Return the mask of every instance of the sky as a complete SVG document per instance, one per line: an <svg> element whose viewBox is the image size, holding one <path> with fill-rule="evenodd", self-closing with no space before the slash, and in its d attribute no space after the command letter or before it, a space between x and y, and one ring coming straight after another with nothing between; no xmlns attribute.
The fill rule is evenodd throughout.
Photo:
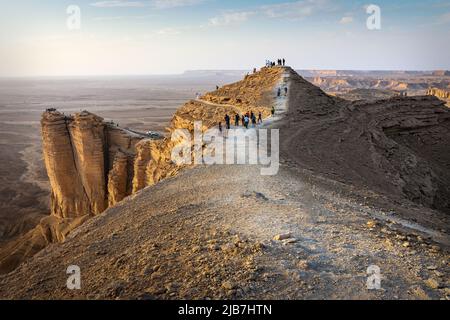
<svg viewBox="0 0 450 320"><path fill-rule="evenodd" d="M286 58L288 64L298 69L407 70L425 70L450 69L450 0L379 0L375 1L313 0L127 0L102 1L92 0L0 0L0 77L51 76L176 74L189 70L221 69L246 70L263 65L266 59ZM367 12L368 6L374 4L380 9L379 19L373 20L375 11ZM367 19L380 23L378 29L368 28Z"/></svg>

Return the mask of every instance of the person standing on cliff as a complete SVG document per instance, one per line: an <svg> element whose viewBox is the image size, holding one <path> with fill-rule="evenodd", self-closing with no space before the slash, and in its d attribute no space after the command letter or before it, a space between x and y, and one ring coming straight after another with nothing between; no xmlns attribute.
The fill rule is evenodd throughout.
<svg viewBox="0 0 450 320"><path fill-rule="evenodd" d="M282 61L283 66L285 66L286 61L284 57Z"/></svg>
<svg viewBox="0 0 450 320"><path fill-rule="evenodd" d="M227 113L225 117L226 129L229 130L231 129L231 119L229 115Z"/></svg>
<svg viewBox="0 0 450 320"><path fill-rule="evenodd" d="M244 120L244 125L246 128L247 130L249 127L249 119L248 115L245 115Z"/></svg>
<svg viewBox="0 0 450 320"><path fill-rule="evenodd" d="M240 118L239 114L236 113L235 118L235 126L238 127L239 125Z"/></svg>

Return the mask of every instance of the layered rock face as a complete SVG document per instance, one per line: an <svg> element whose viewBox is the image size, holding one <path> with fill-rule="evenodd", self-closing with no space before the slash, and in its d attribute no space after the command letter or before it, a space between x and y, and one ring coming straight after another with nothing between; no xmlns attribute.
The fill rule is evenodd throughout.
<svg viewBox="0 0 450 320"><path fill-rule="evenodd" d="M435 96L442 100L450 101L450 91L434 88L429 88L426 95Z"/></svg>
<svg viewBox="0 0 450 320"><path fill-rule="evenodd" d="M136 144L144 138L104 122L102 118L88 112L83 112L68 118L56 111L44 112L42 120L43 152L46 166L52 189L51 214L60 218L73 218L88 215L96 215L103 212L110 204L114 204L131 194L132 187L129 181L129 163L133 164Z"/></svg>
<svg viewBox="0 0 450 320"><path fill-rule="evenodd" d="M68 125L68 120L63 114L56 112L47 112L43 114L41 125L42 127L43 153L46 167L51 186L51 214L63 218L69 218L87 214L90 212L89 200L84 190L83 184L77 169L72 144L72 140Z"/></svg>
<svg viewBox="0 0 450 320"><path fill-rule="evenodd" d="M136 144L145 139L145 137L117 127L112 124L104 122L102 118L88 112L82 112L69 117L55 111L48 111L43 114L41 122L44 160L51 187L50 216L43 219L38 226L17 240L10 244L0 252L0 273L12 271L22 261L39 251L50 243L64 241L67 234L93 216L101 213L109 207L121 201L132 193L133 167L136 151Z"/></svg>

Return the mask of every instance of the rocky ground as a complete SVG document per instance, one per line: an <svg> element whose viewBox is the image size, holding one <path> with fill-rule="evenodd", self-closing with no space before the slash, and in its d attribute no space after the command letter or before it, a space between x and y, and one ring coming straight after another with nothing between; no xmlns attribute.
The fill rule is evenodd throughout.
<svg viewBox="0 0 450 320"><path fill-rule="evenodd" d="M448 298L449 253L443 250L422 233L405 229L386 216L386 221L376 219L373 213L384 214L366 206L339 196L335 191L319 188L300 180L297 170L285 165L277 176L263 177L255 166L228 166L198 167L143 191L82 226L64 244L51 245L17 270L0 279L0 294L1 298L66 299L80 298L85 299L203 299L207 298L250 299L434 299ZM66 268L70 265L80 265L82 278L82 291L71 291L66 288ZM366 287L367 269L371 265L379 265L382 275L382 291L368 291ZM285 235L286 240L274 240L277 235Z"/></svg>

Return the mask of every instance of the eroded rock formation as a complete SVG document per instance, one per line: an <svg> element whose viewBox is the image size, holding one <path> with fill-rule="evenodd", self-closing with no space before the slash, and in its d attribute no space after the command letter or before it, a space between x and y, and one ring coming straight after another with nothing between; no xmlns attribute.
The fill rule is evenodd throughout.
<svg viewBox="0 0 450 320"><path fill-rule="evenodd" d="M431 88L427 90L427 95L434 96L438 97L439 99L444 100L449 102L450 100L450 91L435 88Z"/></svg>
<svg viewBox="0 0 450 320"><path fill-rule="evenodd" d="M43 114L41 122L43 146L43 155L51 187L50 216L43 219L38 226L17 240L10 244L0 252L0 273L8 272L14 269L20 262L33 255L50 243L64 241L68 233L91 217L101 213L111 206L119 202L132 193L133 165L136 152L136 144L146 137L139 135L117 127L113 124L104 122L102 118L85 111L71 116L66 116L58 111L50 110Z"/></svg>
<svg viewBox="0 0 450 320"><path fill-rule="evenodd" d="M85 111L70 117L65 116L56 111L44 112L42 120L43 152L46 166L52 189L51 214L60 218L71 218L102 213L107 208L109 203L116 203L131 194L132 187L128 185L128 158L130 157L133 164L135 149L135 145L144 138L105 122L100 117Z"/></svg>

